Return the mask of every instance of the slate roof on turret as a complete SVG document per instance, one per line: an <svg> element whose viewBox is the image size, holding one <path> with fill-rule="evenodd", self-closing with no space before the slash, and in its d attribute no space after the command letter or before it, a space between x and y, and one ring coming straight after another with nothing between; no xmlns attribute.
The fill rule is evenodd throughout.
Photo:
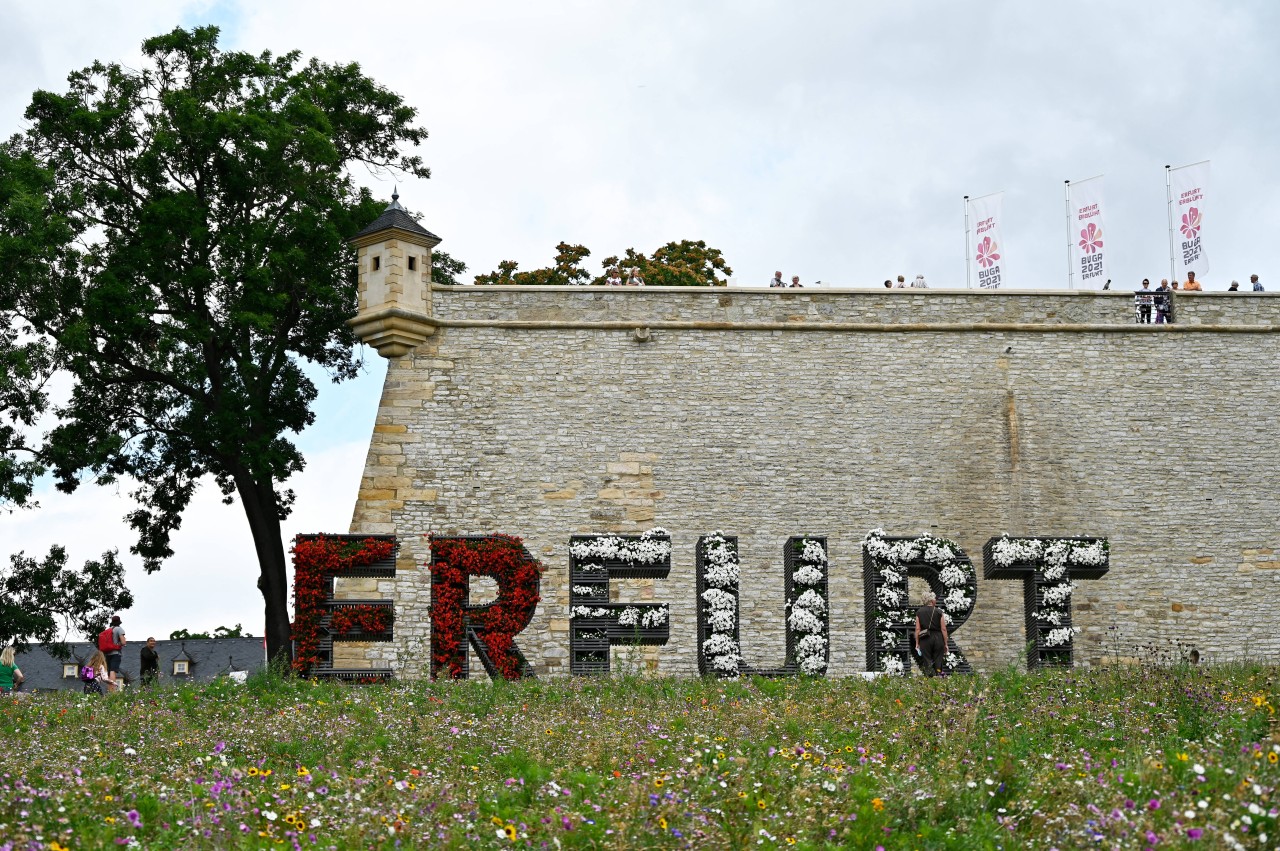
<svg viewBox="0 0 1280 851"><path fill-rule="evenodd" d="M392 196L392 202L380 216L372 223L355 235L356 239L384 230L393 228L426 237L437 242L442 241L439 237L424 228L413 219L399 203L397 193Z"/></svg>

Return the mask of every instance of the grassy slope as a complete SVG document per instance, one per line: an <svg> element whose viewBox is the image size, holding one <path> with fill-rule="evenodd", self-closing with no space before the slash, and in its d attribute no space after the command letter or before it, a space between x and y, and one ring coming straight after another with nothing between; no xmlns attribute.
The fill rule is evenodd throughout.
<svg viewBox="0 0 1280 851"><path fill-rule="evenodd" d="M1276 668L1106 670L902 680L711 681L652 679L541 681L518 684L448 683L352 688L259 678L245 687L223 684L103 698L51 695L0 704L0 847L113 848L132 839L147 848L258 847L385 848L528 844L534 847L729 847L781 845L886 848L1146 847L1150 846L1280 847Z"/></svg>

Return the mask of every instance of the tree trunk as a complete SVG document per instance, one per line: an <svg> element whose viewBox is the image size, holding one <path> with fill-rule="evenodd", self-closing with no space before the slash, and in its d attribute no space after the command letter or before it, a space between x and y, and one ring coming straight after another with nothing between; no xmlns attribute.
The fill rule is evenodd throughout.
<svg viewBox="0 0 1280 851"><path fill-rule="evenodd" d="M263 596L265 605L265 634L268 660L273 663L280 660L287 664L292 661L291 626L288 609L288 579L286 558L281 535L278 501L272 484L261 485L246 471L235 476L236 487L252 532L260 571L258 586Z"/></svg>

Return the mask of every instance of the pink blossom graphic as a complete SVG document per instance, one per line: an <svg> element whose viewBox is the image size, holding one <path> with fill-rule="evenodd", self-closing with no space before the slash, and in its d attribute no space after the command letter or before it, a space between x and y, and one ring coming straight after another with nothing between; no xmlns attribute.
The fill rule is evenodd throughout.
<svg viewBox="0 0 1280 851"><path fill-rule="evenodd" d="M1080 238L1079 246L1085 254L1094 254L1103 248L1102 230L1094 223L1089 223L1087 227L1080 232Z"/></svg>
<svg viewBox="0 0 1280 851"><path fill-rule="evenodd" d="M1181 218L1181 232L1185 237L1189 239L1197 236L1202 225L1202 215L1198 208L1193 206Z"/></svg>
<svg viewBox="0 0 1280 851"><path fill-rule="evenodd" d="M998 252L998 245L987 235L978 243L976 259L979 265L983 268L989 268L995 265L999 261L1001 256Z"/></svg>

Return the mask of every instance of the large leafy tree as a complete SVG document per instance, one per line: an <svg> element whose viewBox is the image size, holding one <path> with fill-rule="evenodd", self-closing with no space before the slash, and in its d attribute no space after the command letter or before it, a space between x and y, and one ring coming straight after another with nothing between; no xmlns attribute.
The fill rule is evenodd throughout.
<svg viewBox="0 0 1280 851"><path fill-rule="evenodd" d="M114 551L105 552L101 560L90 560L79 570L68 569L65 549L54 545L47 556L38 560L19 553L11 556L8 569L0 568L0 643L14 644L21 649L33 641L47 644L52 653L65 658L68 654L66 636L73 628L91 637L106 627L111 614L129 608L133 602L132 594L123 585L123 569Z"/></svg>
<svg viewBox="0 0 1280 851"><path fill-rule="evenodd" d="M557 252L554 265L550 267L523 272L517 271L518 265L517 261L506 260L500 261L498 269L493 272L475 277L475 285L559 285L564 286L585 283L590 276L580 265L583 260L590 255L590 251L583 246L561 242L556 246Z"/></svg>
<svg viewBox="0 0 1280 851"><path fill-rule="evenodd" d="M648 256L628 248L621 259L615 256L604 258L604 267L638 268L646 284L650 286L726 286L733 270L727 266L720 250L710 247L703 241L682 240L665 244ZM606 279L602 277L593 280L593 284L603 284Z"/></svg>
<svg viewBox="0 0 1280 851"><path fill-rule="evenodd" d="M349 170L355 165L428 177L420 158L405 153L426 138L413 108L361 72L360 66L302 62L297 52L279 56L220 51L216 27L175 31L143 42L144 68L99 63L70 75L66 93L36 92L26 113L30 128L4 145L6 162L34 163L47 180L43 206L64 221L69 236L39 272L18 266L17 309L36 331L55 341L76 383L44 453L61 489L73 491L87 472L104 484L129 476L138 508L127 516L138 537L132 549L152 571L173 553L169 542L200 480L211 476L228 501L240 498L259 561L268 651L273 658L289 654L288 583L280 521L288 515L294 495L279 485L305 463L291 436L312 423L316 388L301 367L309 360L338 381L356 374L355 340L344 322L357 308L352 255L345 242L382 210L367 191L356 187Z"/></svg>
<svg viewBox="0 0 1280 851"><path fill-rule="evenodd" d="M726 286L733 271L727 265L720 250L710 247L703 241L683 241L666 243L648 256L629 247L622 257L610 256L603 260L604 274L593 279L580 265L591 253L586 247L562 242L558 244L554 266L521 272L516 261L502 260L495 272L475 276L476 285L547 285L606 284L609 268L619 267L623 270L637 268L648 286Z"/></svg>

